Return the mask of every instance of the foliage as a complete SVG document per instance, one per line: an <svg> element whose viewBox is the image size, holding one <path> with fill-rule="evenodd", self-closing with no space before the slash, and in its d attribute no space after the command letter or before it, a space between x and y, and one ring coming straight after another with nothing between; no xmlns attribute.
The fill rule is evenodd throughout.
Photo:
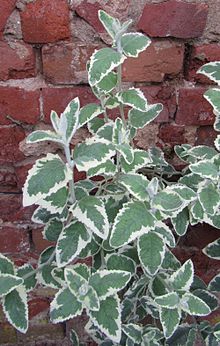
<svg viewBox="0 0 220 346"><path fill-rule="evenodd" d="M88 64L89 83L99 102L80 107L80 100L76 98L70 102L60 117L52 110L51 115L52 131L35 131L28 136L27 142L53 141L62 148L66 159L56 154L49 154L45 157L38 159L29 173L23 190L24 194L23 203L26 207L35 203L38 207L33 214L32 221L44 226L43 237L55 244L42 252L36 270L29 264L18 268L6 256L0 255L0 292L4 312L10 323L18 330L25 333L28 328L27 293L38 284L57 290L50 308L50 320L55 323L62 322L79 315L85 310L88 316L87 331L99 345L151 346L162 345L194 345L198 338L205 340L207 345L218 345L220 337L220 325L212 326L207 322L197 323L196 316L206 316L219 306L215 294L220 291L220 278L219 274L206 286L194 273L194 266L191 260L181 264L172 252L179 238L185 234L189 225L205 222L220 229L220 134L215 141L215 149L203 145L194 147L185 144L174 147L176 154L186 164L182 172L177 171L165 159L162 151L157 148L150 148L146 151L135 149L133 142L137 129L142 128L154 120L162 110L162 104L150 105L139 88L122 89L121 66L127 57L135 57L150 45L150 39L139 33L126 33L130 21L122 23L100 10L100 20L112 39L112 47L103 48L93 53ZM215 129L220 131L220 90L216 87L207 91L204 96L212 105L216 116ZM220 62L205 64L199 71L220 85ZM92 136L70 151L71 141L77 130L86 124ZM206 256L220 260L220 238L203 249ZM86 171L87 179L74 182L74 167L81 171ZM109 118L112 109L119 109L120 116L114 121ZM74 345L82 345L73 329L70 337ZM92 260L91 267L76 262L91 256ZM124 112L128 107L127 119Z"/></svg>

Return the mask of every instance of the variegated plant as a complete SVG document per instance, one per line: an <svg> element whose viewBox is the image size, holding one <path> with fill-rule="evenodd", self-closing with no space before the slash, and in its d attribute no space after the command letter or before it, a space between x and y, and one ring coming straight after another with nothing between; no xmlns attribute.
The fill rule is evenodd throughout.
<svg viewBox="0 0 220 346"><path fill-rule="evenodd" d="M55 289L55 297L51 303L50 318L53 323L62 322L86 312L88 319L86 330L99 345L143 346L170 345L195 345L198 338L205 340L207 345L218 345L220 341L220 325L211 326L206 320L199 324L195 316L206 316L219 306L215 293L220 291L220 273L207 285L194 274L194 267L191 260L181 264L172 251L176 246L178 238L185 234L189 225L205 222L220 229L220 134L215 141L215 148L204 146L191 147L187 144L176 146L175 151L179 158L186 163L183 172L177 172L165 159L162 151L157 148L150 148L146 151L135 149L133 142L137 129L142 128L155 119L164 107L160 104L150 105L139 88L122 89L122 64L129 57L135 57L150 45L150 39L139 33L125 33L131 22L121 23L101 10L98 17L112 39L112 47L103 48L93 53L88 64L89 83L99 102L80 107L79 98L72 100L59 118L55 111L50 112L53 131L36 131L28 136L27 143L46 141L56 142L65 155L54 154L38 159L29 173L23 190L23 205L28 206L34 204L38 206L31 221L44 226L43 237L55 243L41 253L36 270L29 264L17 268L6 256L0 255L0 292L4 312L10 323L18 330L25 333L28 328L28 292L38 284ZM216 118L214 126L216 131L220 131L220 89L216 87L205 93L205 97L212 104ZM220 62L206 64L199 71L220 85ZM92 136L71 150L71 141L77 130L86 124ZM220 259L220 239L206 246L204 253L211 258ZM78 182L74 181L74 167L87 173L87 178ZM72 329L70 338L74 346L81 344L76 333ZM92 267L76 262L88 257L92 259ZM110 116L114 108L119 115L114 122ZM182 176L177 182L173 182L172 176ZM125 106L129 113L125 117Z"/></svg>

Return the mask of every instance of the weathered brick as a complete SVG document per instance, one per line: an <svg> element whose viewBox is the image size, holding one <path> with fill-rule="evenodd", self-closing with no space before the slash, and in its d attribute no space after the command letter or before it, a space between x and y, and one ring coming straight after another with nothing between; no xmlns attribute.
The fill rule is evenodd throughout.
<svg viewBox="0 0 220 346"><path fill-rule="evenodd" d="M17 187L20 191L21 190L26 180L29 169L33 166L34 162L32 163L22 163L22 165L16 166L14 167L16 178L17 183Z"/></svg>
<svg viewBox="0 0 220 346"><path fill-rule="evenodd" d="M150 125L146 125L143 129L139 129L137 132L137 134L134 139L135 145L139 148L147 150L148 148L156 146L158 139L158 135L159 131L158 124L148 124Z"/></svg>
<svg viewBox="0 0 220 346"><path fill-rule="evenodd" d="M188 71L186 76L188 80L195 82L207 84L212 84L212 81L208 78L201 74L196 73L200 67L206 63L213 61L219 60L220 56L220 44L212 44L198 45L193 47L191 55L190 60Z"/></svg>
<svg viewBox="0 0 220 346"><path fill-rule="evenodd" d="M184 133L185 131L184 126L179 126L175 124L165 124L160 127L159 134L159 138L165 143L167 143L173 146L173 145L182 144L184 141Z"/></svg>
<svg viewBox="0 0 220 346"><path fill-rule="evenodd" d="M36 70L35 55L33 51L32 47L24 43L17 41L13 41L8 43L4 42L0 42L0 58L1 62L0 67L0 80L5 81L9 79L18 79L28 77L32 77L36 75Z"/></svg>
<svg viewBox="0 0 220 346"><path fill-rule="evenodd" d="M168 40L162 40L160 41L154 40L148 49L141 53L138 58L128 58L125 62L123 66L123 77L125 81L140 82L161 82L166 75L175 75L179 74L182 70L184 54L184 47L182 44L178 43Z"/></svg>
<svg viewBox="0 0 220 346"><path fill-rule="evenodd" d="M59 114L63 112L69 102L76 97L79 97L81 106L91 102L97 102L96 98L89 87L79 86L80 87L64 88L53 88L51 87L47 88L43 88L42 92L43 104L43 111L45 118L45 122L50 123L50 116L51 110L54 110Z"/></svg>
<svg viewBox="0 0 220 346"><path fill-rule="evenodd" d="M18 221L16 222L24 221L30 221L32 215L33 209L33 207L28 207L24 208L22 205L22 194L13 194L1 193L0 196L0 211L1 209L0 220L2 222L7 222L12 221L10 222Z"/></svg>
<svg viewBox="0 0 220 346"><path fill-rule="evenodd" d="M176 116L176 123L183 125L209 125L213 124L214 118L213 111L211 105L204 99L203 95L207 88L197 87L199 88L180 88L179 93L178 109Z"/></svg>
<svg viewBox="0 0 220 346"><path fill-rule="evenodd" d="M201 36L205 28L208 12L208 6L204 3L198 4L185 2L185 1L174 0L170 0L156 4L146 4L138 25L138 29L142 30L147 34L153 37L164 37L171 36L179 38L193 38Z"/></svg>
<svg viewBox="0 0 220 346"><path fill-rule="evenodd" d="M14 119L23 122L23 123L34 124L39 120L40 114L40 109L39 98L40 94L39 91L28 91L24 89L12 87L0 87L0 125L5 125L13 123L7 116L8 115Z"/></svg>
<svg viewBox="0 0 220 346"><path fill-rule="evenodd" d="M48 299L43 298L39 298L37 297L29 300L28 304L29 310L29 319L31 320L33 318L46 310L48 311L50 305Z"/></svg>
<svg viewBox="0 0 220 346"><path fill-rule="evenodd" d="M7 226L1 225L0 228L0 252L3 253L16 253L25 252L29 251L30 248L29 239L28 233L26 229L19 225L15 225Z"/></svg>
<svg viewBox="0 0 220 346"><path fill-rule="evenodd" d="M42 233L42 229L38 228L39 229L32 229L32 239L34 246L35 251L39 253L40 253L49 246L53 245L53 243L48 241L44 239Z"/></svg>
<svg viewBox="0 0 220 346"><path fill-rule="evenodd" d="M33 43L42 43L55 42L60 40L65 39L70 37L69 20L69 13L67 0L37 0L39 1L29 2L21 13L21 23L22 27L23 37L26 42Z"/></svg>
<svg viewBox="0 0 220 346"><path fill-rule="evenodd" d="M90 3L87 1L83 1L79 4L73 5L73 8L79 16L87 21L97 32L101 33L105 32L105 30L103 26L99 20L98 15L98 11L102 9L103 9L101 5L98 2Z"/></svg>
<svg viewBox="0 0 220 346"><path fill-rule="evenodd" d="M0 191L12 191L10 190L17 187L17 181L14 169L11 165L3 167L0 168Z"/></svg>
<svg viewBox="0 0 220 346"><path fill-rule="evenodd" d="M17 343L17 336L15 328L7 322L0 322L0 331L1 329L0 338L0 345L4 346L5 345L16 345Z"/></svg>
<svg viewBox="0 0 220 346"><path fill-rule="evenodd" d="M196 138L196 145L200 145L202 144L210 146L214 146L214 140L216 139L217 133L214 129L213 126L202 126L197 129Z"/></svg>
<svg viewBox="0 0 220 346"><path fill-rule="evenodd" d="M43 62L43 67L44 75L47 81L53 84L75 84L86 83L88 79L86 68L86 64L92 54L98 47L97 45L90 45L70 43L63 43L58 45L46 46L44 47L42 52Z"/></svg>
<svg viewBox="0 0 220 346"><path fill-rule="evenodd" d="M8 18L12 12L15 7L16 1L17 0L1 0L0 5L0 14L1 12L0 21L0 39L2 35L4 28Z"/></svg>
<svg viewBox="0 0 220 346"><path fill-rule="evenodd" d="M21 161L24 157L22 153L19 149L19 143L24 139L25 135L24 131L20 128L16 126L11 126L13 127L0 127L0 163L3 164L13 162Z"/></svg>
<svg viewBox="0 0 220 346"><path fill-rule="evenodd" d="M180 242L180 246L185 245L183 246L190 247L195 247L199 249L202 249L210 243L214 241L219 238L219 230L214 228L207 224L203 223L192 227L190 227L188 231L184 237Z"/></svg>

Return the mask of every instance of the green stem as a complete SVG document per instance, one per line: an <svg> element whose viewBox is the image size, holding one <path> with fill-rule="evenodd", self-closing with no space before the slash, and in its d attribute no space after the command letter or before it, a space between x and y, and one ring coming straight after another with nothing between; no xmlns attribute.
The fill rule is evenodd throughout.
<svg viewBox="0 0 220 346"><path fill-rule="evenodd" d="M101 104L102 107L104 112L103 111L104 117L105 122L108 122L109 121L107 113L106 108L104 104L104 100L102 96L100 96L100 100Z"/></svg>
<svg viewBox="0 0 220 346"><path fill-rule="evenodd" d="M22 277L24 281L25 280L28 279L30 277L34 274L41 270L44 266L48 265L53 261L55 254L56 250L55 252L55 249L49 258L46 262L40 265L34 270L28 273Z"/></svg>
<svg viewBox="0 0 220 346"><path fill-rule="evenodd" d="M75 202L76 198L75 199L74 182L74 163L71 158L71 155L69 145L65 144L64 147L65 154L67 162L69 167L72 172L72 178L69 182L70 196L71 198L70 202L73 203Z"/></svg>

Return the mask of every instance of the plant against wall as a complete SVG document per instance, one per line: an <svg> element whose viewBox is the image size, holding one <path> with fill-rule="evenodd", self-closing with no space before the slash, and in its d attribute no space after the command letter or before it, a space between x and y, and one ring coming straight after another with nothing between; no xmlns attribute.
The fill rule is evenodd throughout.
<svg viewBox="0 0 220 346"><path fill-rule="evenodd" d="M56 293L50 307L50 318L53 323L62 322L86 312L88 319L86 330L99 345L110 345L193 345L199 338L205 340L208 345L218 345L220 338L220 325L212 326L206 321L198 323L196 316L206 316L218 307L218 300L213 292L220 291L220 274L207 285L194 274L194 267L191 259L181 264L172 252L179 238L185 234L189 225L205 222L220 229L220 135L215 142L215 148L204 146L191 147L188 143L175 147L176 154L186 163L182 172L178 172L165 160L162 150L153 147L145 151L136 149L133 144L136 131L153 121L164 107L160 104L150 105L139 88L131 88L125 91L122 87L122 64L127 57L135 57L150 45L150 39L140 33L126 33L131 21L122 23L100 10L98 17L112 39L112 46L95 51L88 62L89 85L100 102L88 104L81 108L78 97L71 101L59 118L55 111L50 112L53 131L35 131L28 136L27 142L53 141L63 149L65 160L57 154L49 154L45 157L38 159L29 173L23 190L23 203L25 207L34 204L38 206L33 215L32 221L44 226L43 234L44 238L55 243L41 253L36 270L29 263L17 268L6 256L0 255L0 292L4 312L10 323L19 331L25 333L28 328L28 293L38 284L54 288ZM220 131L220 89L214 88L206 92L205 96L213 106L216 115L215 130ZM70 144L77 130L86 124L92 136L72 150ZM210 63L201 68L201 72L220 84L220 63ZM206 246L204 252L211 258L220 259L220 239ZM74 181L74 168L86 172L87 178L78 182ZM114 121L108 117L116 107L121 115ZM73 329L70 337L75 346L81 344ZM75 261L92 257L92 267ZM130 109L125 117L125 107Z"/></svg>

